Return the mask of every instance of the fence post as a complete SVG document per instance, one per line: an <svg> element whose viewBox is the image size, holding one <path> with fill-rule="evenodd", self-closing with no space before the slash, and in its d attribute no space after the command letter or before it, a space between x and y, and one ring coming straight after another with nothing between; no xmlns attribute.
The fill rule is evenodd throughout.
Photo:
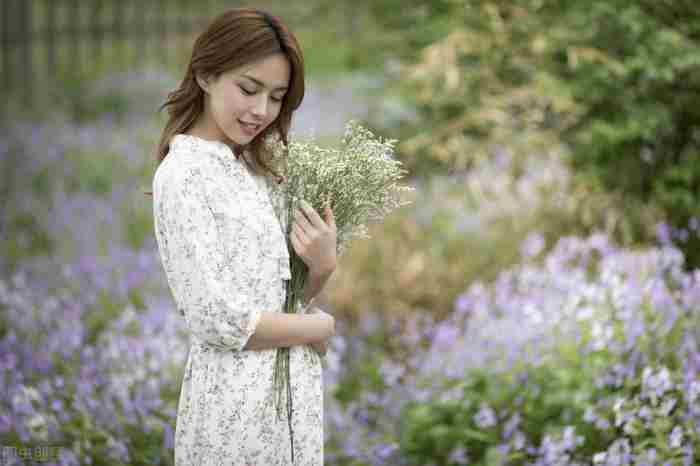
<svg viewBox="0 0 700 466"><path fill-rule="evenodd" d="M11 75L12 63L10 50L11 48L11 41L10 26L11 22L9 18L9 13L11 8L10 1L8 0L0 3L2 10L1 20L2 19L1 35L2 45L1 43L2 57L2 84L4 92L7 92L8 96L11 94L12 79ZM2 99L6 101L8 99Z"/></svg>
<svg viewBox="0 0 700 466"><path fill-rule="evenodd" d="M31 23L31 0L19 1L19 14L20 12L18 41L21 48L21 65L22 81L24 89L24 102L28 109L31 107L33 97L32 92L33 87L32 64L31 54L32 50Z"/></svg>
<svg viewBox="0 0 700 466"><path fill-rule="evenodd" d="M0 113L12 104L31 109L44 97L54 98L57 92L64 92L66 88L51 89L51 94L44 95L37 84L45 79L58 82L59 74L77 98L81 98L81 83L74 81L84 77L83 71L99 71L103 68L108 45L114 54L109 57L113 65L123 68L134 64L134 57L142 65L149 57L148 46L155 47L158 52L153 58L165 66L186 63L192 46L192 33L200 31L224 3L219 0L204 0L195 5L187 0L0 0L0 93L7 94L7 98L0 97ZM128 18L132 6L138 18ZM125 44L135 48L134 56L126 49ZM96 70L87 60L95 60ZM39 81L39 71L47 76ZM111 18L104 15L108 8Z"/></svg>
<svg viewBox="0 0 700 466"><path fill-rule="evenodd" d="M112 7L113 20L112 27L112 36L114 43L119 43L117 55L118 54L119 63L123 65L124 51L124 43L121 41L124 39L123 34L123 17L122 19L123 11L123 2L113 2Z"/></svg>
<svg viewBox="0 0 700 466"><path fill-rule="evenodd" d="M90 35L93 42L93 53L94 59L98 62L101 70L102 58L104 34L104 28L101 22L103 7L103 0L92 0L91 31Z"/></svg>
<svg viewBox="0 0 700 466"><path fill-rule="evenodd" d="M79 42L81 29L79 0L72 0L70 3L70 12L69 16L74 26L70 29L71 68L69 71L69 76L80 76L81 58L80 54L81 50Z"/></svg>
<svg viewBox="0 0 700 466"><path fill-rule="evenodd" d="M46 27L44 45L46 46L47 62L47 75L50 77L56 77L56 1L50 1L45 3L47 16L46 21Z"/></svg>
<svg viewBox="0 0 700 466"><path fill-rule="evenodd" d="M135 6L135 14L134 23L135 29L132 34L137 38L138 44L135 48L135 56L134 62L139 65L143 65L147 56L148 38L146 27L146 18L149 2L139 2L139 4Z"/></svg>

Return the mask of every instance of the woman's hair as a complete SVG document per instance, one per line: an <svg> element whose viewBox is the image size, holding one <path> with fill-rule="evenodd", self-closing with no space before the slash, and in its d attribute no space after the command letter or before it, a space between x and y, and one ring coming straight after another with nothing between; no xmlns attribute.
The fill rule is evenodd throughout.
<svg viewBox="0 0 700 466"><path fill-rule="evenodd" d="M278 17L254 8L235 8L218 15L195 41L191 58L182 81L176 90L169 93L165 102L159 107L159 111L167 107L169 115L155 153L157 165L167 156L171 139L174 135L186 132L204 112L204 93L195 79L197 73L203 77L216 77L225 72L248 64L276 53L282 53L288 58L291 70L289 88L283 99L279 115L271 124L257 135L248 145L253 159L253 170L257 173L271 172L281 183L281 177L271 166L272 152L265 142L268 137L279 138L287 147L292 114L300 105L304 96L304 67L301 49L294 35Z"/></svg>

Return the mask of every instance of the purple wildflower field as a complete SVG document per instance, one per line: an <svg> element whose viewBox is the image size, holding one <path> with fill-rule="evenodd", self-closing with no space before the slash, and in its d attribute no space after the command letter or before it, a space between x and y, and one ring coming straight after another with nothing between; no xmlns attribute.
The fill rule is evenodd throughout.
<svg viewBox="0 0 700 466"><path fill-rule="evenodd" d="M621 248L603 233L561 237L551 245L535 228L520 245L519 262L503 270L494 282L465 282L448 319L437 322L427 313L416 313L401 323L378 315L365 319L358 333L346 334L341 320L324 363L326 462L332 465L572 465L700 465L700 272L683 269L683 256L671 241L681 234L659 225L659 245L635 249ZM2 215L3 250L0 261L0 437L5 464L79 465L172 464L172 439L181 378L187 355L187 330L169 295L152 232L149 191L153 163L150 151L160 126L147 112L133 110L125 120L102 119L77 125L55 115L42 122L15 122L0 138L0 160L13 171L9 207ZM498 157L483 162L467 180L465 192L484 191L478 186L488 174L489 202L454 211L455 223L465 229L479 229L494 215L519 215L523 208L535 208L542 185L557 186L556 198L566 198L566 171L558 160L534 161L532 175L509 180L506 159ZM57 458L30 461L6 454L6 446L59 446ZM419 201L414 212L420 222L430 218L431 204ZM389 340L402 351L384 351ZM697 224L683 234L698 234Z"/></svg>

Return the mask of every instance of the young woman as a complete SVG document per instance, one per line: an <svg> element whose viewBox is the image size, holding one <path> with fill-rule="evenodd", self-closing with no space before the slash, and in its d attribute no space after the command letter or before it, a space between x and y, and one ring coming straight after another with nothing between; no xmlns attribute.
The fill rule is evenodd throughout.
<svg viewBox="0 0 700 466"><path fill-rule="evenodd" d="M190 347L178 407L174 448L176 465L228 465L255 466L323 465L323 398L321 361L327 340L334 335L335 320L308 303L322 288L336 266L336 226L329 206L322 217L307 205L295 213L290 242L311 270L302 313L284 314L285 280L290 279L289 256L285 235L287 220L276 218L269 183L282 181L269 165L272 156L265 143L268 137L276 137L286 142L293 112L300 105L304 92L303 56L296 39L279 18L254 9L232 9L218 16L196 40L183 82L163 103L170 113L157 150L158 165L153 179L154 225L160 255L174 301L190 332ZM277 347L290 347L290 378L293 406L292 417L277 417L273 379Z"/></svg>

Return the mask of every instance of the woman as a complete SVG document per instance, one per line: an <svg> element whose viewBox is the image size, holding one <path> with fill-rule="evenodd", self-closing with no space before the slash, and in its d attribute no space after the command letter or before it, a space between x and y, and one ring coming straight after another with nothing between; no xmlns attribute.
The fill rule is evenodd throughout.
<svg viewBox="0 0 700 466"><path fill-rule="evenodd" d="M173 297L190 333L190 347L178 407L174 445L175 465L323 465L323 394L320 356L324 355L327 339L334 335L334 317L310 306L310 300L321 290L336 265L336 226L329 206L322 217L309 205L296 213L289 241L311 271L301 314L284 313L285 281L290 279L289 254L285 237L287 219L277 219L272 203L283 201L270 194L270 175L277 175L269 165L271 154L264 141L273 136L286 142L293 111L300 105L304 92L303 58L295 37L278 18L254 9L233 9L219 15L197 39L183 80L163 105L170 113L157 150L159 164L153 179L154 225L159 251ZM277 347L290 347L290 378L293 407L291 419L277 416L273 378Z"/></svg>

